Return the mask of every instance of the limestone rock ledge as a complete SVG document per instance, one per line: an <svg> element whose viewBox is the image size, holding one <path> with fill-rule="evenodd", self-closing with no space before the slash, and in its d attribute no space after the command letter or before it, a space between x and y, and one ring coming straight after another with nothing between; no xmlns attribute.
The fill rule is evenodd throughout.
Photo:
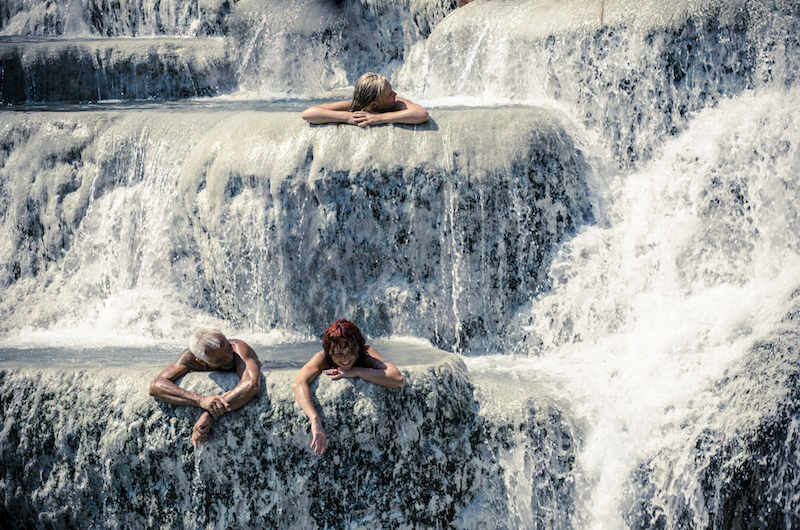
<svg viewBox="0 0 800 530"><path fill-rule="evenodd" d="M402 389L385 389L360 380L330 380L323 375L312 387L328 436L328 451L321 457L310 452L309 422L293 398L291 386L295 370L264 371L261 394L248 405L215 421L205 447L195 453L189 439L199 409L166 405L148 396L147 387L156 370L23 368L0 370L0 404L2 467L0 516L12 526L48 528L84 527L157 528L211 527L215 528L404 527L445 526L472 497L479 471L477 409L465 366L457 355L444 354L432 364L402 368L408 384ZM206 393L220 393L236 384L235 374L192 374L180 381L182 387Z"/></svg>

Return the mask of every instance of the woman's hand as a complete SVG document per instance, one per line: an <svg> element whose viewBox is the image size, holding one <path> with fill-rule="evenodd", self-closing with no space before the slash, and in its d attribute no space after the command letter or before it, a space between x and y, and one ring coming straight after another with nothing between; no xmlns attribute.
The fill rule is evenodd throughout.
<svg viewBox="0 0 800 530"><path fill-rule="evenodd" d="M358 378L359 376L357 369L345 370L340 369L342 368L332 368L324 371L325 374L331 376L331 379L334 380L344 378Z"/></svg>
<svg viewBox="0 0 800 530"><path fill-rule="evenodd" d="M311 448L314 452L316 454L320 455L324 453L327 445L327 438L321 420L318 416L311 424L312 438Z"/></svg>
<svg viewBox="0 0 800 530"><path fill-rule="evenodd" d="M352 124L357 125L363 128L380 123L381 114L376 114L363 111L352 112Z"/></svg>

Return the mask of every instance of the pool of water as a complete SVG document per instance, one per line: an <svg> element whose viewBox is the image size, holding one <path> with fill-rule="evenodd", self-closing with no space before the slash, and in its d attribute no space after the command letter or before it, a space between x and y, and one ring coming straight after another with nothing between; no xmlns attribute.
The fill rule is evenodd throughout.
<svg viewBox="0 0 800 530"><path fill-rule="evenodd" d="M121 346L99 347L81 347L75 346L62 348L49 346L45 347L0 347L0 368L60 366L81 368L116 367L159 368L177 359L181 349L173 346L157 344L151 347L129 347ZM312 355L321 349L321 342L310 342L267 344L250 343L262 362L264 370L298 369L310 359ZM399 367L428 364L449 354L432 346L426 341L411 339L388 339L380 341L371 341L372 346L389 360Z"/></svg>
<svg viewBox="0 0 800 530"><path fill-rule="evenodd" d="M0 106L0 111L13 112L82 112L105 111L138 111L191 112L195 111L210 112L214 111L225 112L261 111L280 112L301 112L310 105L333 101L329 99L310 102L306 100L241 100L219 97L217 98L198 98L174 101L148 100L105 100L98 102L60 102L28 103Z"/></svg>

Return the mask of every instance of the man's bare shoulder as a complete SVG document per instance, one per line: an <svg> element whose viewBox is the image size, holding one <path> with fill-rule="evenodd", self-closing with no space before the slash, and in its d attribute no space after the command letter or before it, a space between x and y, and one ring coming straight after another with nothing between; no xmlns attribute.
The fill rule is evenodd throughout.
<svg viewBox="0 0 800 530"><path fill-rule="evenodd" d="M240 358L244 361L251 359L255 361L260 367L261 363L258 357L255 352L248 344L243 341L239 339L228 339L234 350Z"/></svg>

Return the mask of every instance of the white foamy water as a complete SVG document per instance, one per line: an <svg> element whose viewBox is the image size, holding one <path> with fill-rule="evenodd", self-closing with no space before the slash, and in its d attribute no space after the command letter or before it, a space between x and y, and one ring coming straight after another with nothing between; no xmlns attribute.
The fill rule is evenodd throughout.
<svg viewBox="0 0 800 530"><path fill-rule="evenodd" d="M548 386L552 393L573 404L578 418L588 427L579 457L591 528L624 528L620 505L628 494L628 480L642 460L665 445L684 443L706 428L720 405L720 380L757 341L766 337L790 308L789 294L800 284L796 182L790 176L798 158L796 142L798 130L797 116L798 92L764 91L750 93L698 114L685 134L667 143L662 155L640 171L617 179L612 187L608 226L587 229L565 244L551 267L552 289L535 300L519 317L522 341L506 355L468 358L467 363L473 374L504 374L523 384L532 380ZM720 413L735 424L738 411L731 410Z"/></svg>

